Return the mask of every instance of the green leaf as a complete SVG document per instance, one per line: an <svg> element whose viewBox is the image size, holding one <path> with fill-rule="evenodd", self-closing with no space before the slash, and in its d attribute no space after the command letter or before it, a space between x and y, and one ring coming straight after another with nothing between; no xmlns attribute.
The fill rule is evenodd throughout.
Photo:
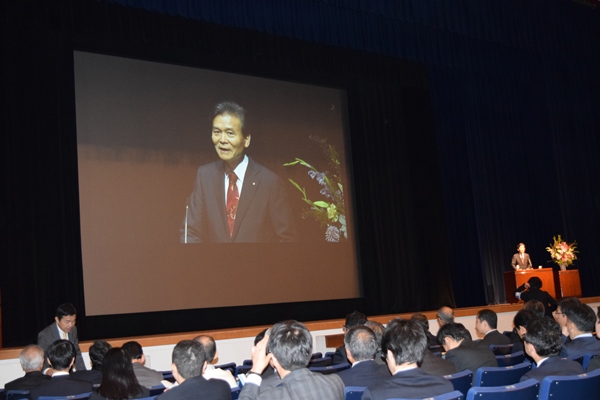
<svg viewBox="0 0 600 400"><path fill-rule="evenodd" d="M313 204L316 206L324 208L328 208L330 204L324 201L315 201Z"/></svg>

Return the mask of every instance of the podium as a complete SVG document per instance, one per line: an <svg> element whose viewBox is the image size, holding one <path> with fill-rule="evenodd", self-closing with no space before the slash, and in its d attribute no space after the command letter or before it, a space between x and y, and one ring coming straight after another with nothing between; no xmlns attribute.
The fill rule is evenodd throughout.
<svg viewBox="0 0 600 400"><path fill-rule="evenodd" d="M579 272L578 270L562 270L558 271L555 271L554 274L555 285L557 289L558 293L558 298L571 297L581 297L582 295Z"/></svg>
<svg viewBox="0 0 600 400"><path fill-rule="evenodd" d="M555 279L552 268L542 268L540 269L516 270L504 272L504 281L506 301L509 303L516 303L520 301L514 295L515 289L527 282L531 277L536 276L542 280L542 286L541 290L547 291L552 297L556 298ZM573 272L571 271L561 271L564 272Z"/></svg>

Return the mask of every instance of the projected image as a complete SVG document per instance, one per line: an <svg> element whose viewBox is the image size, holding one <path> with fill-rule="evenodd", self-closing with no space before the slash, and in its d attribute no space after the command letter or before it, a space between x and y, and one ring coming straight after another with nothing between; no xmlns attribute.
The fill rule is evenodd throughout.
<svg viewBox="0 0 600 400"><path fill-rule="evenodd" d="M99 315L358 298L361 294L352 218L353 214L347 143L346 92L342 89L78 51L74 53L82 258L86 315Z"/></svg>

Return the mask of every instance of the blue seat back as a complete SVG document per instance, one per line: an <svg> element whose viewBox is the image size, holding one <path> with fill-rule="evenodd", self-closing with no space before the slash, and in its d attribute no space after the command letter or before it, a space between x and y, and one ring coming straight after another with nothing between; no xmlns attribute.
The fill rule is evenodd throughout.
<svg viewBox="0 0 600 400"><path fill-rule="evenodd" d="M507 344L505 345L491 345L489 346L496 356L501 355L506 355L511 353L513 348L514 344Z"/></svg>
<svg viewBox="0 0 600 400"><path fill-rule="evenodd" d="M347 369L351 367L350 364L346 363L341 363L343 364L339 364L322 367L309 367L309 370L320 373L326 375L339 372L343 370Z"/></svg>
<svg viewBox="0 0 600 400"><path fill-rule="evenodd" d="M464 396L460 391L456 390L455 391L435 396L431 397L427 397L427 400L464 400ZM386 399L389 400L409 400L405 398L389 398L391 399Z"/></svg>
<svg viewBox="0 0 600 400"><path fill-rule="evenodd" d="M86 392L88 393L76 394L78 395L60 396L42 396L38 397L38 400L84 400L89 399L90 396L92 392Z"/></svg>
<svg viewBox="0 0 600 400"><path fill-rule="evenodd" d="M231 389L231 399L233 400L237 400L239 397L241 390L241 388L233 388L235 389Z"/></svg>
<svg viewBox="0 0 600 400"><path fill-rule="evenodd" d="M232 362L228 363L219 365L215 365L215 368L229 371L233 376L234 372L235 374L236 364L235 362Z"/></svg>
<svg viewBox="0 0 600 400"><path fill-rule="evenodd" d="M544 378L541 384L539 392L539 400L556 399L596 399L600 397L600 368L591 372L579 375L569 376L549 376Z"/></svg>
<svg viewBox="0 0 600 400"><path fill-rule="evenodd" d="M30 391L28 390L9 390L5 392L5 399L8 400L30 399Z"/></svg>
<svg viewBox="0 0 600 400"><path fill-rule="evenodd" d="M149 397L154 397L163 393L166 387L161 384L158 385L156 385L149 388Z"/></svg>
<svg viewBox="0 0 600 400"><path fill-rule="evenodd" d="M525 360L525 355L523 351L519 351L511 354L506 355L496 356L496 359L498 363L498 366L502 367L519 364L524 362Z"/></svg>
<svg viewBox="0 0 600 400"><path fill-rule="evenodd" d="M527 362L524 362L513 366L501 367L480 367L477 371L473 382L473 386L484 387L512 385L510 384L518 383L523 375L531 370L531 363Z"/></svg>
<svg viewBox="0 0 600 400"><path fill-rule="evenodd" d="M527 379L529 380L512 385L488 387L472 387L467 394L466 400L532 400L536 399L539 390L540 384L536 379Z"/></svg>
<svg viewBox="0 0 600 400"><path fill-rule="evenodd" d="M471 388L473 379L473 372L469 370L465 370L454 374L449 375L445 375L444 378L448 379L453 385L453 389L460 391L465 397L469 389Z"/></svg>
<svg viewBox="0 0 600 400"><path fill-rule="evenodd" d="M357 386L346 386L345 389L345 395L344 399L347 400L361 400L363 393L366 388L367 387Z"/></svg>
<svg viewBox="0 0 600 400"><path fill-rule="evenodd" d="M321 358L312 358L309 362L308 367L323 367L327 366L332 365L332 358L328 357L323 357Z"/></svg>
<svg viewBox="0 0 600 400"><path fill-rule="evenodd" d="M600 354L585 354L583 358L582 365L583 369L587 371L588 366L590 361L595 358L598 357L600 357Z"/></svg>
<svg viewBox="0 0 600 400"><path fill-rule="evenodd" d="M252 369L252 365L237 365L235 371L234 376L236 377L240 374L244 374L251 370Z"/></svg>

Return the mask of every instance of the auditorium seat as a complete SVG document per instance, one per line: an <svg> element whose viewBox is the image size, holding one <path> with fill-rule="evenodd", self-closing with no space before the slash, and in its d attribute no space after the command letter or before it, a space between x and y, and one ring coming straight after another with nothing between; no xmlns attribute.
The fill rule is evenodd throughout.
<svg viewBox="0 0 600 400"><path fill-rule="evenodd" d="M442 376L453 384L453 388L461 392L465 397L468 391L472 386L473 376L473 372L469 370L463 370L465 371L458 372L454 374Z"/></svg>
<svg viewBox="0 0 600 400"><path fill-rule="evenodd" d="M543 379L540 387L538 400L563 399L598 399L600 396L600 369L585 374L570 376L548 376Z"/></svg>
<svg viewBox="0 0 600 400"><path fill-rule="evenodd" d="M12 400L29 399L30 391L28 390L9 390L5 392L5 399L8 400Z"/></svg>
<svg viewBox="0 0 600 400"><path fill-rule="evenodd" d="M529 379L527 380L513 385L488 387L472 387L468 392L466 400L532 400L536 399L539 390L540 384L536 379Z"/></svg>
<svg viewBox="0 0 600 400"><path fill-rule="evenodd" d="M503 355L511 354L514 344L507 344L505 345L491 345L489 346L496 356Z"/></svg>
<svg viewBox="0 0 600 400"><path fill-rule="evenodd" d="M42 396L38 397L38 400L88 400L92 392L86 392L88 393L77 394L79 395L61 396Z"/></svg>
<svg viewBox="0 0 600 400"><path fill-rule="evenodd" d="M366 388L367 387L357 386L346 386L345 389L345 393L344 400L361 400L363 393Z"/></svg>
<svg viewBox="0 0 600 400"><path fill-rule="evenodd" d="M236 364L235 362L229 362L231 363L227 363L219 365L215 365L215 368L229 371L233 376L234 372L235 374Z"/></svg>
<svg viewBox="0 0 600 400"><path fill-rule="evenodd" d="M523 351L519 351L511 354L496 356L496 359L498 363L498 366L502 367L514 365L522 363L525 361L525 355Z"/></svg>
<svg viewBox="0 0 600 400"><path fill-rule="evenodd" d="M311 355L311 359L314 359L323 358L323 356L321 352L316 352Z"/></svg>
<svg viewBox="0 0 600 400"><path fill-rule="evenodd" d="M582 367L586 372L590 361L595 358L600 357L600 354L585 354L582 361Z"/></svg>
<svg viewBox="0 0 600 400"><path fill-rule="evenodd" d="M460 391L456 390L455 391L435 396L425 398L428 400L463 400L465 397ZM407 398L390 398L386 400L410 400Z"/></svg>
<svg viewBox="0 0 600 400"><path fill-rule="evenodd" d="M320 358L312 358L309 362L308 367L323 367L332 365L332 358L328 357L324 357Z"/></svg>
<svg viewBox="0 0 600 400"><path fill-rule="evenodd" d="M524 362L513 366L501 367L480 367L477 371L473 382L473 386L484 387L512 385L510 384L518 383L523 375L531 370L531 363L527 362Z"/></svg>
<svg viewBox="0 0 600 400"><path fill-rule="evenodd" d="M150 397L153 397L161 394L164 392L165 388L166 387L161 384L157 385L156 385L149 388L149 393Z"/></svg>
<svg viewBox="0 0 600 400"><path fill-rule="evenodd" d="M240 374L245 374L252 369L252 365L240 365L236 367L234 375L236 377Z"/></svg>
<svg viewBox="0 0 600 400"><path fill-rule="evenodd" d="M231 389L231 399L233 400L237 400L239 397L241 390L241 388L233 388L235 389Z"/></svg>
<svg viewBox="0 0 600 400"><path fill-rule="evenodd" d="M346 369L350 368L352 366L348 363L343 363L339 364L322 367L308 367L311 371L320 373L326 375L339 372Z"/></svg>

